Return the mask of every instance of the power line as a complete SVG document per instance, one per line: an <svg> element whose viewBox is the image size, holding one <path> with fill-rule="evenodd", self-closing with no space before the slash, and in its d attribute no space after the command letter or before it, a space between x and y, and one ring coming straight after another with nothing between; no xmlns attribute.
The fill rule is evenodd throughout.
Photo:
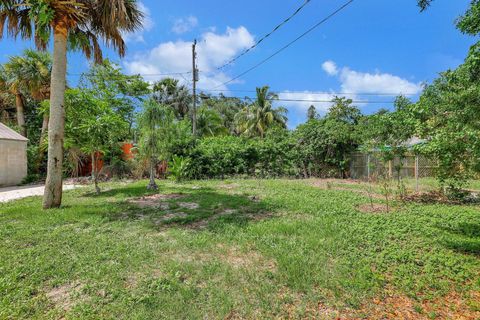
<svg viewBox="0 0 480 320"><path fill-rule="evenodd" d="M127 74L123 74L116 76L108 75L104 75L105 78L117 78L133 76L140 76L144 77L153 76L172 76L176 75L180 76L190 74L192 73L192 71L188 71L186 72L182 72L162 73L142 74L141 73L126 75ZM88 72L84 73L68 73L68 76L84 76L88 75Z"/></svg>
<svg viewBox="0 0 480 320"><path fill-rule="evenodd" d="M265 63L283 51L288 48L301 39L313 31L321 25L329 20L348 6L356 0L350 0L337 9L325 18L310 28L302 34L292 41L278 50L268 57L257 64L238 75L231 79L213 88L216 89L220 87L230 83L238 79L257 68Z"/></svg>
<svg viewBox="0 0 480 320"><path fill-rule="evenodd" d="M303 4L291 15L278 25L271 31L262 37L257 41L252 46L245 50L243 52L221 66L216 69L220 70L233 63L248 53L277 31L283 26L286 24L294 17L306 6L312 1L310 0L305 0Z"/></svg>
<svg viewBox="0 0 480 320"><path fill-rule="evenodd" d="M272 101L287 102L298 102L319 103L332 103L332 100L318 99L293 99L283 98L279 98L277 99L272 99ZM391 104L396 102L394 101L380 101L358 100L352 100L352 103L373 104ZM226 98L244 100L254 100L257 98L253 97L249 97L229 96L225 96L221 95L223 96L207 96L206 99L212 98Z"/></svg>
<svg viewBox="0 0 480 320"><path fill-rule="evenodd" d="M407 92L385 93L376 93L368 92L370 93L352 92L331 92L297 91L282 91L270 90L277 94L297 94L320 95L343 95L348 96L346 95L369 96L401 96L399 95L410 96L417 95L419 92L405 93ZM224 89L226 90L197 89L201 91L214 92L220 92L220 93L224 92L251 93L256 93L256 90L236 90Z"/></svg>

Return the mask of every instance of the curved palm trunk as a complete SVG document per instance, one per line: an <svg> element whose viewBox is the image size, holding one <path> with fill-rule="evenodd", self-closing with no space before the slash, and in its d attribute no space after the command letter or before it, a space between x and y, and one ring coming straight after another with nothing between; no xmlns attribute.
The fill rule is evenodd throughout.
<svg viewBox="0 0 480 320"><path fill-rule="evenodd" d="M64 134L65 111L64 108L64 98L66 85L67 43L67 34L68 30L65 23L58 23L54 29L54 38L53 61L51 81L51 93L50 120L48 128L48 154L47 177L43 201L43 209L58 207L61 205L62 195L62 173Z"/></svg>
<svg viewBox="0 0 480 320"><path fill-rule="evenodd" d="M24 103L22 95L20 92L16 92L15 96L16 106L17 123L20 129L20 133L25 137L27 137L26 127L25 124Z"/></svg>

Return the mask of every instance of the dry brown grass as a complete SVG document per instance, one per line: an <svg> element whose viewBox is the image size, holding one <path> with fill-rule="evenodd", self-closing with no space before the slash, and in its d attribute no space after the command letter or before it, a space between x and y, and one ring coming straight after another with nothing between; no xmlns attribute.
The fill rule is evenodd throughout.
<svg viewBox="0 0 480 320"><path fill-rule="evenodd" d="M133 204L141 208L158 208L164 210L168 209L168 204L163 201L174 199L178 199L184 197L184 195L177 193L175 194L156 194L133 199L132 199L127 202Z"/></svg>
<svg viewBox="0 0 480 320"><path fill-rule="evenodd" d="M81 291L84 286L78 282L74 282L72 283L63 284L63 285L48 289L45 293L46 297L58 308L62 309L66 311L70 310L77 302L85 299L86 298L81 296Z"/></svg>

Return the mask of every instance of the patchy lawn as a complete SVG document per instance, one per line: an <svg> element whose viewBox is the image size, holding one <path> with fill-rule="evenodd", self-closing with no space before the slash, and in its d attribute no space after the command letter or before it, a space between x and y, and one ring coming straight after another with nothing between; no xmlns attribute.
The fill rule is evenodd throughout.
<svg viewBox="0 0 480 320"><path fill-rule="evenodd" d="M0 205L0 319L184 319L297 318L352 319L356 318L419 319L480 319L480 211L478 206L396 204L392 212L360 210L371 205L362 185L342 185L337 180L328 184L317 181L265 180L232 180L177 184L162 181L158 195L145 190L146 182L106 184L101 195L96 197L90 187L65 192L63 209L41 211L41 198L31 198ZM372 197L377 207L383 206L382 196Z"/></svg>

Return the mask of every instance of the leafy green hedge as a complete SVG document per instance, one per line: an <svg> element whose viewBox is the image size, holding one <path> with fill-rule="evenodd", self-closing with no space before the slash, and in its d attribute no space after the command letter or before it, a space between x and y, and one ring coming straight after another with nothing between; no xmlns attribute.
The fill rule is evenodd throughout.
<svg viewBox="0 0 480 320"><path fill-rule="evenodd" d="M289 176L295 174L295 170L292 170L292 146L289 140L289 134L276 138L270 137L263 139L250 139L241 137L229 136L205 138L199 141L198 143L188 156L191 160L189 167L189 176L193 178L223 178L227 176L235 176L242 175L268 177Z"/></svg>

